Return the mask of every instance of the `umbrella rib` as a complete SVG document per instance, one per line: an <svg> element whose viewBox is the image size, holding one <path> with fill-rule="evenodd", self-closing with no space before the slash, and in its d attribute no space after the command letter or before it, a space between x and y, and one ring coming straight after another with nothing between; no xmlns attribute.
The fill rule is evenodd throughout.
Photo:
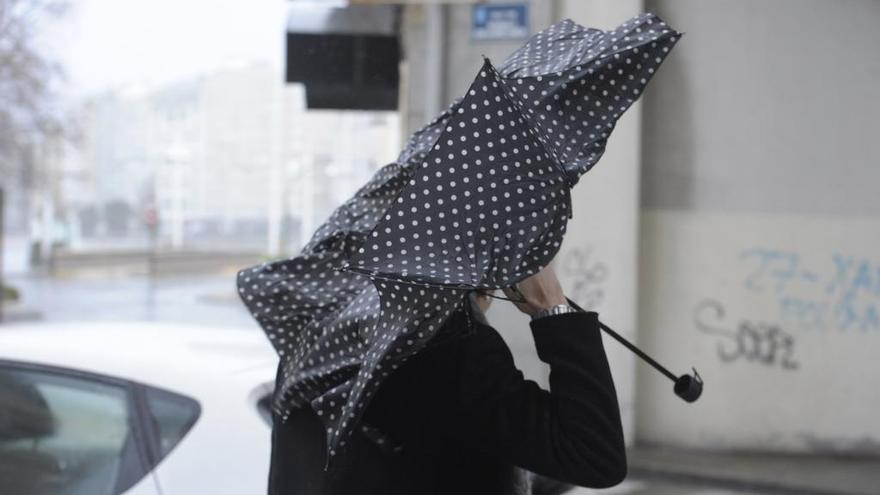
<svg viewBox="0 0 880 495"><path fill-rule="evenodd" d="M501 84L502 89L501 93L505 99L517 113L522 120L526 123L530 133L534 136L536 141L540 146L546 157L552 162L564 181L571 186L570 178L561 163L559 163L554 154L550 152L539 133L535 131L528 117L521 107L519 103L510 96L506 78L499 72L495 68L487 57L484 58L485 63L488 67L498 78Z"/></svg>

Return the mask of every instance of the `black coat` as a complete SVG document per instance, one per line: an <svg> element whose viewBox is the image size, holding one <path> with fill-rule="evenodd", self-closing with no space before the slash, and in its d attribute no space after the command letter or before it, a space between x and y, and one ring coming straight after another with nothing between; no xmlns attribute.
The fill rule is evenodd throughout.
<svg viewBox="0 0 880 495"><path fill-rule="evenodd" d="M550 365L550 392L528 379L516 368L510 350L494 328L477 322L473 332L417 354L389 376L371 402L362 419L368 430L356 433L328 471L324 471L325 435L319 418L309 409L296 409L284 424L276 417L272 435L272 458L268 492L273 495L381 495L408 494L503 495L528 492L522 468L547 477L587 487L610 487L624 480L627 469L624 441L616 393L600 334L597 313L571 313L542 318L530 323L539 358ZM446 325L466 325L465 315L456 313Z"/></svg>

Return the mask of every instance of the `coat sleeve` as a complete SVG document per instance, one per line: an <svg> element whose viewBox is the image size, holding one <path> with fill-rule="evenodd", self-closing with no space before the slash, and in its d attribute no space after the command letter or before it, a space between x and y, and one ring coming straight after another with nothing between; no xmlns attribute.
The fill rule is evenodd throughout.
<svg viewBox="0 0 880 495"><path fill-rule="evenodd" d="M617 395L601 338L597 312L579 312L545 317L530 323L539 358L550 365L549 391L541 388L536 382L526 379L515 366L511 352L496 330L482 325L474 336L475 340L462 347L458 360L456 407L466 426L466 436L475 448L539 474L581 486L599 488L616 485L625 478L628 469Z"/></svg>

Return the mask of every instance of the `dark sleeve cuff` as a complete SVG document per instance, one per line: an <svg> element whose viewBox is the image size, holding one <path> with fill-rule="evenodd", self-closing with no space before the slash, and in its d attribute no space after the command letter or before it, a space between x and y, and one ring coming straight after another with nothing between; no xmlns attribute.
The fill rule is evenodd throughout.
<svg viewBox="0 0 880 495"><path fill-rule="evenodd" d="M588 355L598 352L604 353L600 332L598 313L594 312L575 312L544 317L531 321L530 325L535 342L538 356L544 362L551 363L555 357L573 355L571 357Z"/></svg>

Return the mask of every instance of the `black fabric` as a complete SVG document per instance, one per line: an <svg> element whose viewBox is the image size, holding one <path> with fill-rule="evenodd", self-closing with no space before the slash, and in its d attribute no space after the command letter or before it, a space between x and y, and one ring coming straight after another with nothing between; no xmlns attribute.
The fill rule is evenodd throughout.
<svg viewBox="0 0 880 495"><path fill-rule="evenodd" d="M379 437L361 433L353 435L348 446L326 472L323 468L326 451L324 425L310 408L294 409L286 422L275 421L272 436L272 455L269 489L270 495L403 494L463 494L496 495L529 492L516 486L523 472L515 466L558 480L587 487L607 487L619 483L626 475L626 459L617 396L600 335L597 313L574 313L545 317L530 323L539 358L550 365L550 391L523 377L501 335L490 326L472 321L475 330L419 353L389 376L363 415L363 424L383 434ZM444 326L468 325L467 315L456 311Z"/></svg>

